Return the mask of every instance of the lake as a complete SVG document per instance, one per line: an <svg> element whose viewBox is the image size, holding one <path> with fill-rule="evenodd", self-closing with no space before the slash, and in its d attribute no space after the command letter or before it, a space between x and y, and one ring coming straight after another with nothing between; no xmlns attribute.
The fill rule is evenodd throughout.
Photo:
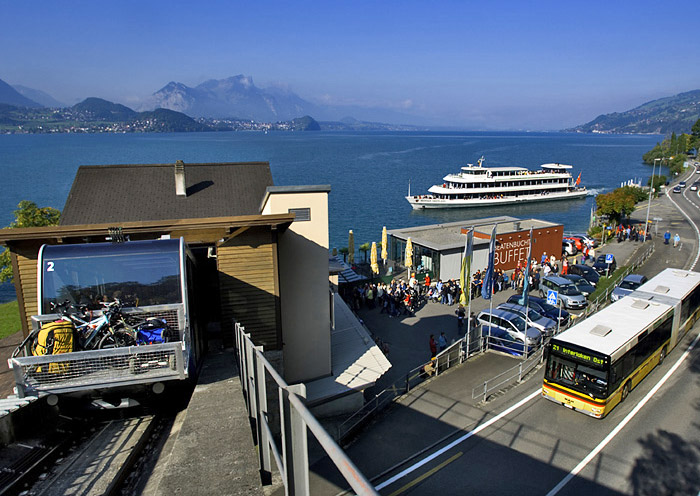
<svg viewBox="0 0 700 496"><path fill-rule="evenodd" d="M564 224L566 231L582 231L587 228L595 194L613 189L628 179L642 178L646 183L652 168L642 162L641 156L663 138L657 135L591 135L556 133L435 132L270 132L221 132L223 133L0 135L0 172L3 178L3 193L0 197L0 226L7 226L13 219L13 211L21 200L30 200L40 205L62 209L78 167L84 165L147 163L268 161L276 185L329 184L330 248L347 246L348 229L354 231L356 248L363 242L380 241L382 225L389 229L502 215L533 217ZM483 155L487 166L524 166L535 170L542 163L556 162L573 165L574 178L581 172L581 182L591 193L586 199L487 208L414 211L405 199L410 181L412 194L420 194L466 163L475 163ZM0 285L0 302L14 299L14 288L8 284Z"/></svg>

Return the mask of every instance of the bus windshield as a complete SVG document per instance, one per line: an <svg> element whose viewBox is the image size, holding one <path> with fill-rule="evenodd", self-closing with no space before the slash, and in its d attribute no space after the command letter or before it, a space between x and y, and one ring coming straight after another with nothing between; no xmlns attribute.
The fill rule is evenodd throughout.
<svg viewBox="0 0 700 496"><path fill-rule="evenodd" d="M597 398L605 398L607 394L607 390L608 380L606 371L595 369L566 358L550 353L545 373L545 377L549 380Z"/></svg>

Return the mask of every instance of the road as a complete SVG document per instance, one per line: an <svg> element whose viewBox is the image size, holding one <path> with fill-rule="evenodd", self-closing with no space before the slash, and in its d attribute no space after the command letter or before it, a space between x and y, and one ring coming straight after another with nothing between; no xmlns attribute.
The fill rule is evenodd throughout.
<svg viewBox="0 0 700 496"><path fill-rule="evenodd" d="M522 495L633 494L642 495L685 494L698 495L700 487L700 345L693 347L700 330L700 324L694 327L670 355L606 419L596 420L547 401L540 396L542 376L541 369L508 393L485 404L472 404L466 387L460 388L460 368L433 381L426 390L397 407L369 431L369 435L348 448L348 453L383 495L416 494L463 495L467 494ZM640 271L651 277L664 267L697 268L700 215L700 196L686 188L682 194L673 194L654 203L653 216L672 218L674 204L687 213L689 222L672 221L668 228L682 237L678 249L657 242L657 253Z"/></svg>

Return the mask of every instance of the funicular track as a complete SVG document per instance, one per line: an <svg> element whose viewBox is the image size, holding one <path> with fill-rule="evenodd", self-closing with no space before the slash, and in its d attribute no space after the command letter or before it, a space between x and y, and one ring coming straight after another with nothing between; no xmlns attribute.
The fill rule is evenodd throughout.
<svg viewBox="0 0 700 496"><path fill-rule="evenodd" d="M0 449L0 496L11 495L42 495L47 496L71 494L128 494L139 482L141 474L139 468L146 463L151 450L161 436L166 433L175 416L175 412L158 412L140 406L126 409L74 412L58 415L51 424L43 426L43 431Z"/></svg>

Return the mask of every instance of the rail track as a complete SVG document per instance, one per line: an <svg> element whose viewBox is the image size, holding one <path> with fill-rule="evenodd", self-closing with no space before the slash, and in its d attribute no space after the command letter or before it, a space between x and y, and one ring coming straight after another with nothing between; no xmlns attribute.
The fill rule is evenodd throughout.
<svg viewBox="0 0 700 496"><path fill-rule="evenodd" d="M126 409L99 411L84 411L77 414L46 415L47 420L54 416L54 422L48 420L34 436L26 438L0 449L0 495L44 496L94 494L114 495L132 493L132 489L140 484L141 474L140 468L148 465L147 461L157 440L168 431L176 412L158 412L148 408L135 407Z"/></svg>

